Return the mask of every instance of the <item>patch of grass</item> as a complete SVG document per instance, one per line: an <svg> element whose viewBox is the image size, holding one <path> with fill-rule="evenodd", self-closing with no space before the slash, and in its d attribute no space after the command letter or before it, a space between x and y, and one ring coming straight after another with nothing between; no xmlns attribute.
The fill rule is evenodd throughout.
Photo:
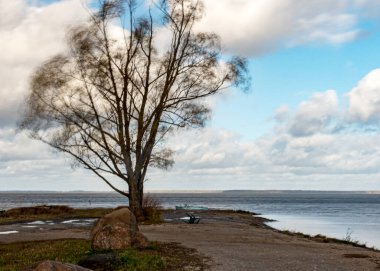
<svg viewBox="0 0 380 271"><path fill-rule="evenodd" d="M90 242L86 240L55 240L53 241L47 241L29 242L5 244L0 244L0 266L2 271L12 271L19 270L34 263L45 260L53 260L71 263L76 263L90 251Z"/></svg>
<svg viewBox="0 0 380 271"><path fill-rule="evenodd" d="M167 243L151 242L151 245L145 249L131 249L116 251L116 261L111 263L107 269L98 269L96 270L120 271L124 270L147 271L202 270L206 270L208 266L207 262L209 259L201 255L194 249L187 248L175 243ZM91 250L90 241L86 240L55 240L51 241L41 241L4 244L0 244L0 271L10 271L21 270L41 261L50 260L76 264L82 259L90 255L97 254ZM112 265L112 269L108 268Z"/></svg>
<svg viewBox="0 0 380 271"><path fill-rule="evenodd" d="M163 258L158 255L147 253L144 251L140 251L132 249L122 252L118 255L120 263L116 270L121 270L119 271L125 270L146 271L153 270L151 271L160 270L165 270L166 264Z"/></svg>
<svg viewBox="0 0 380 271"><path fill-rule="evenodd" d="M98 218L108 213L114 209L107 208L102 208L80 209L74 209L67 206L57 206L41 205L43 206L27 207L17 208L8 210L0 214L0 224L5 224L25 222L37 220L58 220L62 219L85 218Z"/></svg>

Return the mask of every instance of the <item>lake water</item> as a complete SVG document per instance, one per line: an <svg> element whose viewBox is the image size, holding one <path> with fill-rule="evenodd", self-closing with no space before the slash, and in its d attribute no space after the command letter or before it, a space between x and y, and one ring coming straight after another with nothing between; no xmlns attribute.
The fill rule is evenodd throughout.
<svg viewBox="0 0 380 271"><path fill-rule="evenodd" d="M164 207L169 208L184 204L206 206L210 208L244 210L259 213L264 217L277 220L267 224L278 229L297 231L314 235L319 234L342 239L347 237L380 249L380 194L361 192L332 192L286 191L227 191L215 193L152 193L151 195L158 198ZM83 192L72 193L44 192L0 192L0 210L23 206L30 206L43 204L56 205L67 205L79 208L112 207L123 205L127 205L127 199L115 193L105 193Z"/></svg>

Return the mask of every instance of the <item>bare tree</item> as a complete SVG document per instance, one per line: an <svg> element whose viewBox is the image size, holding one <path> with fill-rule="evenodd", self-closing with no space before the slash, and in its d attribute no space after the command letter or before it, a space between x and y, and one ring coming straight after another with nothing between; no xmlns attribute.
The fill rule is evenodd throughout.
<svg viewBox="0 0 380 271"><path fill-rule="evenodd" d="M53 57L39 67L32 76L30 87L31 91L26 102L26 111L19 125L20 129L30 131L31 136L44 142L56 149L72 156L76 164L92 171L113 189L128 198L131 210L139 217L142 213L143 187L148 167L152 166L165 169L173 165L172 151L165 147L164 140L171 131L178 127L198 127L203 125L209 114L209 109L202 98L212 95L231 86L246 83L246 64L242 58L221 56L221 47L219 37L212 33L197 33L193 31L194 25L202 16L202 6L200 2L191 0L175 0L161 1L148 8L146 17L139 15L144 7L132 1L102 0L98 11L91 14L89 23L70 29L68 33L69 52ZM170 34L170 43L165 50L158 50L156 36L158 29L166 29ZM107 177L111 175L116 176L127 184L124 189L118 187Z"/></svg>

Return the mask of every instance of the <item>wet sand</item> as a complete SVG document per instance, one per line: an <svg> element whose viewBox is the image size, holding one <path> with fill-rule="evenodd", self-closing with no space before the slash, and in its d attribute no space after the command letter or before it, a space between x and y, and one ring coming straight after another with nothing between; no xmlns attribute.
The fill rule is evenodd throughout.
<svg viewBox="0 0 380 271"><path fill-rule="evenodd" d="M178 242L185 246L197 249L201 253L209 258L210 270L290 270L294 271L301 270L380 270L380 253L368 249L355 247L349 245L334 243L323 243L296 236L292 236L281 233L267 227L263 224L263 220L248 214L242 214L229 212L211 211L196 212L201 218L200 224L187 224L178 219L186 215L184 211L170 211L165 213L166 223L158 225L141 225L140 230L151 240L166 242ZM90 238L91 225L75 225L68 223L55 223L51 225L47 224L32 228L24 227L22 223L14 225L0 225L0 232L18 230L18 233L0 235L0 243L54 239L73 238L85 239Z"/></svg>

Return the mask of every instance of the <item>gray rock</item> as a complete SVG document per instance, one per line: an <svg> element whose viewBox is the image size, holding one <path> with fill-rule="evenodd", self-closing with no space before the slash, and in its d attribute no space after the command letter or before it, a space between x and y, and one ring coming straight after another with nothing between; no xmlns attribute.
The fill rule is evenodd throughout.
<svg viewBox="0 0 380 271"><path fill-rule="evenodd" d="M137 222L135 217L131 211L127 208L122 208L114 211L102 217L95 226L92 231L92 249L96 251L125 249L134 246L142 248L149 245L148 239L139 232Z"/></svg>

